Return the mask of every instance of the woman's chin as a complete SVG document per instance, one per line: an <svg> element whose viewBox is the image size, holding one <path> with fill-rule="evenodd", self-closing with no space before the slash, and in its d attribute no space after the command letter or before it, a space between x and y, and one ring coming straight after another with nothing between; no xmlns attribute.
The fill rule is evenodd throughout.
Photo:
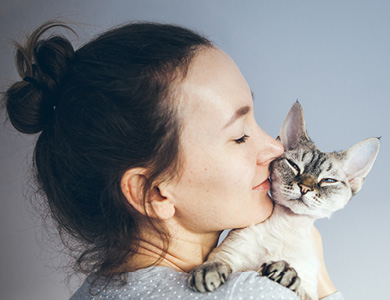
<svg viewBox="0 0 390 300"><path fill-rule="evenodd" d="M262 198L260 211L258 217L260 217L256 220L255 224L264 222L265 221L272 215L274 206L274 203L271 198L267 193L265 196L264 194L264 198L263 200Z"/></svg>

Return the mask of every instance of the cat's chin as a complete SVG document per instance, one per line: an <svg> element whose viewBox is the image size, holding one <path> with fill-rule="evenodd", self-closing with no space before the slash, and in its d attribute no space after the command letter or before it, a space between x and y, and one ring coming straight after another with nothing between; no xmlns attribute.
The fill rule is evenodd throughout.
<svg viewBox="0 0 390 300"><path fill-rule="evenodd" d="M295 200L289 200L285 202L281 203L279 201L279 203L275 201L278 205L284 208L285 212L286 213L290 215L297 215L309 217L309 218L314 219L326 218L330 217L331 213L326 212L322 211L316 211L301 199L297 199Z"/></svg>

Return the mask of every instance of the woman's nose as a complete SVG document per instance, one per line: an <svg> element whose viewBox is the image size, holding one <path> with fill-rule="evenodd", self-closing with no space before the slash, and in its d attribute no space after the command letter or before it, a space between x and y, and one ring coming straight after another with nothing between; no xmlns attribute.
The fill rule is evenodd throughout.
<svg viewBox="0 0 390 300"><path fill-rule="evenodd" d="M270 164L273 160L282 155L284 151L283 145L281 143L270 136L261 129L260 130L260 146L258 151L257 162L260 165L266 165Z"/></svg>

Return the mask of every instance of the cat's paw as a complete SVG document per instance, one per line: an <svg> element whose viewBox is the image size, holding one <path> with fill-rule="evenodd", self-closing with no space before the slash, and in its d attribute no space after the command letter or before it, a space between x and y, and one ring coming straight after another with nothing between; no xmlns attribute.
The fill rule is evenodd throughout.
<svg viewBox="0 0 390 300"><path fill-rule="evenodd" d="M283 261L275 261L277 262L264 263L258 271L261 275L267 277L272 280L286 287L295 292L299 287L301 281L295 269L291 267L287 262Z"/></svg>
<svg viewBox="0 0 390 300"><path fill-rule="evenodd" d="M193 270L190 274L188 281L189 286L194 290L198 292L211 292L218 288L221 285L226 282L228 277L231 272L231 270L229 266L220 262L206 262Z"/></svg>

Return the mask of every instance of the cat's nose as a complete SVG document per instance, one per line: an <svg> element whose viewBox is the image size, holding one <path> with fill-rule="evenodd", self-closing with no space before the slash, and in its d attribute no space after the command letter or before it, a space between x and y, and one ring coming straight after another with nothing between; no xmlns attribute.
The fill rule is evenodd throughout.
<svg viewBox="0 0 390 300"><path fill-rule="evenodd" d="M307 193L309 191L313 191L313 188L305 185L303 184L298 184L298 185L300 188L301 192L303 195Z"/></svg>
<svg viewBox="0 0 390 300"><path fill-rule="evenodd" d="M315 181L313 177L307 175L303 175L298 185L300 188L301 192L303 195L310 191L313 191L314 189L314 187Z"/></svg>

